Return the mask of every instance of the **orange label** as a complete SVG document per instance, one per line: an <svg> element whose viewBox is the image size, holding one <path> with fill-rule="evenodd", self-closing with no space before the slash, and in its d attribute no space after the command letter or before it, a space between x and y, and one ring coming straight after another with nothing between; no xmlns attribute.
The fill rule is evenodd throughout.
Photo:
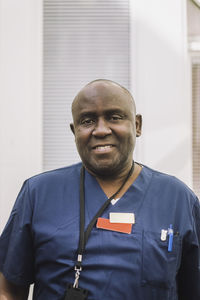
<svg viewBox="0 0 200 300"><path fill-rule="evenodd" d="M110 223L109 219L102 218L98 218L96 227L102 229L114 231L130 234L132 229L132 224L122 223Z"/></svg>

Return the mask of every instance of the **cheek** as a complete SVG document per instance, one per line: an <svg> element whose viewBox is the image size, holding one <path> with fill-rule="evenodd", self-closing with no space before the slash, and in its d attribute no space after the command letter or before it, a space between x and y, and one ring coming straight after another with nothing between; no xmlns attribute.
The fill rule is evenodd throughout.
<svg viewBox="0 0 200 300"><path fill-rule="evenodd" d="M119 130L115 131L118 132L118 137L125 142L130 143L131 143L131 145L135 143L136 133L135 128L131 125L123 127L122 126Z"/></svg>
<svg viewBox="0 0 200 300"><path fill-rule="evenodd" d="M75 136L75 141L77 146L80 150L84 150L80 148L82 147L88 143L88 141L90 134L89 130L82 130L78 129L77 131L76 129Z"/></svg>
<svg viewBox="0 0 200 300"><path fill-rule="evenodd" d="M122 145L124 141L124 148L125 146L128 152L129 152L133 150L135 146L136 138L135 132L134 132L133 128L130 128L129 132L126 131L122 137L123 141L122 139ZM122 146L123 148L123 145Z"/></svg>

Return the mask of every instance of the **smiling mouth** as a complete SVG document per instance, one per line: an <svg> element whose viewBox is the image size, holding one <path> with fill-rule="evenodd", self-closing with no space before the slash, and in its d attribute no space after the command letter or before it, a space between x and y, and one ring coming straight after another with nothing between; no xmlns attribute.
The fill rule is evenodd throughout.
<svg viewBox="0 0 200 300"><path fill-rule="evenodd" d="M106 152L111 150L114 146L112 145L98 145L92 148L92 149L98 152Z"/></svg>

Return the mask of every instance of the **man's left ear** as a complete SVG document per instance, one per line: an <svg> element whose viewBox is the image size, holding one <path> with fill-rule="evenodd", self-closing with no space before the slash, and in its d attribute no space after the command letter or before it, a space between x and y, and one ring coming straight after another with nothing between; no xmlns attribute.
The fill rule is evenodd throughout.
<svg viewBox="0 0 200 300"><path fill-rule="evenodd" d="M142 115L138 114L136 116L136 137L139 137L141 135L142 129Z"/></svg>
<svg viewBox="0 0 200 300"><path fill-rule="evenodd" d="M74 124L72 122L70 125L70 128L73 134L75 134L74 128Z"/></svg>

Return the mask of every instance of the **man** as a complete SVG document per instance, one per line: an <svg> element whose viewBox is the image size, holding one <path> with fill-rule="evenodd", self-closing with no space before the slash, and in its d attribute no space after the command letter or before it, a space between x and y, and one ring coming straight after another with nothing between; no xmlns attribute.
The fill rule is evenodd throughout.
<svg viewBox="0 0 200 300"><path fill-rule="evenodd" d="M0 239L0 269L2 273L0 283L0 299L27 299L29 284L34 283L34 299L40 300L79 299L100 300L200 300L200 208L198 200L191 190L176 178L160 173L133 161L133 153L136 139L141 133L141 116L136 114L133 98L125 88L109 80L96 80L85 86L74 99L72 106L73 123L71 127L82 163L34 176L25 182L19 194L7 225Z"/></svg>

